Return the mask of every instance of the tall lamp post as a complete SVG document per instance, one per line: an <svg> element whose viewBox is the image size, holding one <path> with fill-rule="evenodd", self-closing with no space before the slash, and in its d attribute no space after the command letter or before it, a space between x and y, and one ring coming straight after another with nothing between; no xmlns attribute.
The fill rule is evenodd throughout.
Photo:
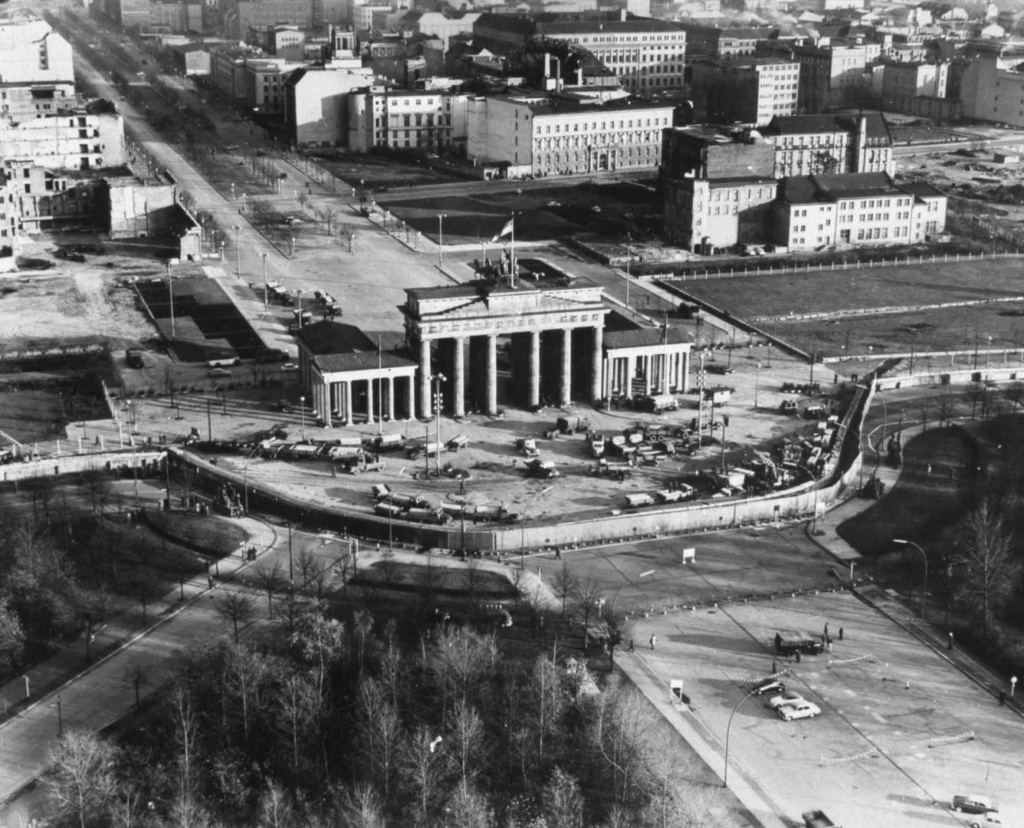
<svg viewBox="0 0 1024 828"><path fill-rule="evenodd" d="M171 341L173 342L175 338L175 326L174 307L173 286L173 282L170 269L170 261L168 260L165 265L167 274L169 295L170 311Z"/></svg>
<svg viewBox="0 0 1024 828"><path fill-rule="evenodd" d="M759 374L761 367L761 363L756 363L755 368L755 388L754 409L757 410L758 408L759 386Z"/></svg>
<svg viewBox="0 0 1024 828"><path fill-rule="evenodd" d="M435 452L436 464L436 474L440 477L440 445L441 441L440 434L441 410L443 402L441 391L441 383L445 382L447 378L444 374L440 373L439 374L431 375L430 380L434 384L433 401L435 413L436 427L436 435L437 451Z"/></svg>
<svg viewBox="0 0 1024 828"><path fill-rule="evenodd" d="M305 441L304 422L304 413L305 395L299 397L300 403L300 428L301 438Z"/></svg>
<svg viewBox="0 0 1024 828"><path fill-rule="evenodd" d="M925 604L928 574L928 563L926 553L920 545L914 542L903 539L893 539L894 544L914 547L921 555L924 568L921 595L921 606L920 613L922 618L924 618L925 612Z"/></svg>
<svg viewBox="0 0 1024 828"><path fill-rule="evenodd" d="M267 274L267 262L268 254L262 251L261 255L262 259L263 283L264 312L268 312L268 297Z"/></svg>
<svg viewBox="0 0 1024 828"><path fill-rule="evenodd" d="M236 279L240 281L241 275L241 270L240 266L241 262L241 250L239 241L240 225L235 224L234 227L236 239Z"/></svg>
<svg viewBox="0 0 1024 828"><path fill-rule="evenodd" d="M757 693L757 687L744 695L737 703L734 707L730 715L727 726L725 748L725 760L723 778L723 787L728 787L729 751L731 727L733 718L741 705L747 700Z"/></svg>
<svg viewBox="0 0 1024 828"><path fill-rule="evenodd" d="M631 270L631 234L627 234L626 253L627 251L626 272L626 288L625 307L628 312L630 305L630 292Z"/></svg>
<svg viewBox="0 0 1024 828"><path fill-rule="evenodd" d="M447 214L439 213L438 216L439 227L438 240L438 267L440 268L443 264L443 219L447 217Z"/></svg>

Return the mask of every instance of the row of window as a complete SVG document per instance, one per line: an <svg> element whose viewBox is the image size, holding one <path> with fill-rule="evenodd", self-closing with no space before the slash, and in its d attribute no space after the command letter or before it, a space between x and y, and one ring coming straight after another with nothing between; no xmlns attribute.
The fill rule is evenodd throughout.
<svg viewBox="0 0 1024 828"><path fill-rule="evenodd" d="M589 123L589 131L594 132L599 130L604 131L608 129L615 130L630 129L634 128L634 119L624 120L593 122ZM653 117L653 125L651 118L636 120L635 128L669 126L669 117ZM585 134L588 130L588 123L574 122L570 131L569 124L565 124L565 133L578 133L582 130ZM536 135L552 135L552 124L536 127ZM553 124L553 133L557 135L563 132L561 124Z"/></svg>

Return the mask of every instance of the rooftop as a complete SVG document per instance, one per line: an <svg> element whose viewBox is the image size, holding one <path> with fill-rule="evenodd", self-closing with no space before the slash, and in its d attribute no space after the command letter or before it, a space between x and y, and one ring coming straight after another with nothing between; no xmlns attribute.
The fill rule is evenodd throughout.
<svg viewBox="0 0 1024 828"><path fill-rule="evenodd" d="M782 199L785 203L794 204L822 202L832 202L842 199L901 194L905 191L897 187L886 173L857 173L809 176L795 176L782 179L780 185Z"/></svg>

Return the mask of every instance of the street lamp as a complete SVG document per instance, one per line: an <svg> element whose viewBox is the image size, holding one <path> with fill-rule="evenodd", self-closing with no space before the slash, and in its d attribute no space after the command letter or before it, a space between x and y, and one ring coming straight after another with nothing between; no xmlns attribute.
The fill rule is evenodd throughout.
<svg viewBox="0 0 1024 828"><path fill-rule="evenodd" d="M50 705L52 707L56 706L58 714L58 738L62 738L63 736L62 703L61 696L57 695L54 703Z"/></svg>
<svg viewBox="0 0 1024 828"><path fill-rule="evenodd" d="M440 477L440 445L441 441L440 436L441 409L443 401L440 388L442 383L448 379L444 374L440 373L435 375L431 375L430 380L434 385L433 404L434 404L436 424L436 450L435 452L437 476Z"/></svg>
<svg viewBox="0 0 1024 828"><path fill-rule="evenodd" d="M173 283L170 268L170 261L168 260L165 264L168 282L170 310L171 342L174 343L175 335L174 301L173 292Z"/></svg>
<svg viewBox="0 0 1024 828"><path fill-rule="evenodd" d="M754 409L757 410L758 408L759 384L759 374L761 367L761 363L756 363L755 368L755 390Z"/></svg>
<svg viewBox="0 0 1024 828"><path fill-rule="evenodd" d="M236 279L240 281L241 275L241 270L240 266L241 262L241 250L239 242L240 225L235 225L234 227L236 238Z"/></svg>
<svg viewBox="0 0 1024 828"><path fill-rule="evenodd" d="M295 240L294 236L289 238L290 248L290 257L294 259L294 248Z"/></svg>
<svg viewBox="0 0 1024 828"><path fill-rule="evenodd" d="M264 313L268 312L268 298L267 275L267 260L268 254L264 252L261 253L263 274L263 283Z"/></svg>
<svg viewBox="0 0 1024 828"><path fill-rule="evenodd" d="M893 543L899 545L910 546L916 549L921 555L924 567L921 597L921 617L924 618L925 612L925 604L928 574L928 563L926 553L920 545L912 541L901 539L894 539Z"/></svg>
<svg viewBox="0 0 1024 828"><path fill-rule="evenodd" d="M438 240L438 267L440 268L443 264L443 219L447 217L447 214L439 213L438 216L439 227Z"/></svg>
<svg viewBox="0 0 1024 828"><path fill-rule="evenodd" d="M630 305L631 252L631 234L627 234L626 253L627 251L626 272L626 288L625 307L628 312Z"/></svg>
<svg viewBox="0 0 1024 828"><path fill-rule="evenodd" d="M305 395L299 397L300 403L300 429L301 437L304 441L305 438L304 427L304 411Z"/></svg>
<svg viewBox="0 0 1024 828"><path fill-rule="evenodd" d="M757 693L758 688L756 688L746 693L737 703L734 707L730 715L727 726L725 748L725 761L723 777L723 787L728 787L729 752L731 727L734 716L741 705L747 700Z"/></svg>

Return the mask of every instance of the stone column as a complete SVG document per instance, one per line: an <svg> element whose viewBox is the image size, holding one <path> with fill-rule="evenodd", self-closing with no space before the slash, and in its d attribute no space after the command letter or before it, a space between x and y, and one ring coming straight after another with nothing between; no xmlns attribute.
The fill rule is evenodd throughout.
<svg viewBox="0 0 1024 828"><path fill-rule="evenodd" d="M346 425L350 427L353 425L352 398L352 380L349 380L344 383L344 399L345 421Z"/></svg>
<svg viewBox="0 0 1024 828"><path fill-rule="evenodd" d="M432 415L432 409L430 379L431 372L430 351L430 341L421 339L420 348L419 370L420 400L420 418L425 419L430 419Z"/></svg>
<svg viewBox="0 0 1024 828"><path fill-rule="evenodd" d="M395 419L394 392L394 376L388 376L388 391L387 395L388 405L388 418L392 423Z"/></svg>
<svg viewBox="0 0 1024 828"><path fill-rule="evenodd" d="M415 375L410 375L406 378L408 383L407 394L407 412L406 417L410 420L415 419Z"/></svg>
<svg viewBox="0 0 1024 828"><path fill-rule="evenodd" d="M591 394L592 401L598 401L604 397L603 333L603 327L599 325L594 327L593 334L592 371Z"/></svg>
<svg viewBox="0 0 1024 828"><path fill-rule="evenodd" d="M541 369L540 365L541 349L541 335L539 331L531 331L529 335L528 370L528 404L531 409L540 405L540 383Z"/></svg>
<svg viewBox="0 0 1024 828"><path fill-rule="evenodd" d="M487 412L490 416L497 414L497 366L496 343L497 337L493 335L486 335L486 392Z"/></svg>
<svg viewBox="0 0 1024 828"><path fill-rule="evenodd" d="M624 387L621 390L621 394L626 397L632 397L632 384L636 369L636 357L632 354L626 357L626 374Z"/></svg>
<svg viewBox="0 0 1024 828"><path fill-rule="evenodd" d="M375 411L374 378L372 377L367 378L367 423L371 424L375 422Z"/></svg>
<svg viewBox="0 0 1024 828"><path fill-rule="evenodd" d="M453 412L455 417L465 417L465 353L466 339L457 337L453 341L453 372L454 376L453 391L454 396L453 405Z"/></svg>
<svg viewBox="0 0 1024 828"><path fill-rule="evenodd" d="M560 403L563 407L568 405L571 401L572 355L572 328L567 328L562 330L562 358L560 392L561 399Z"/></svg>
<svg viewBox="0 0 1024 828"><path fill-rule="evenodd" d="M682 354L681 363L681 371L682 375L680 379L679 385L684 393L689 392L689 385L690 363L691 355L689 350L684 350Z"/></svg>
<svg viewBox="0 0 1024 828"><path fill-rule="evenodd" d="M330 402L330 385L325 383L319 388L320 394L321 415L325 426L329 428L332 427L332 416Z"/></svg>
<svg viewBox="0 0 1024 828"><path fill-rule="evenodd" d="M642 360L644 376L644 391L645 395L650 396L651 392L653 365L654 360L652 354L641 358Z"/></svg>

